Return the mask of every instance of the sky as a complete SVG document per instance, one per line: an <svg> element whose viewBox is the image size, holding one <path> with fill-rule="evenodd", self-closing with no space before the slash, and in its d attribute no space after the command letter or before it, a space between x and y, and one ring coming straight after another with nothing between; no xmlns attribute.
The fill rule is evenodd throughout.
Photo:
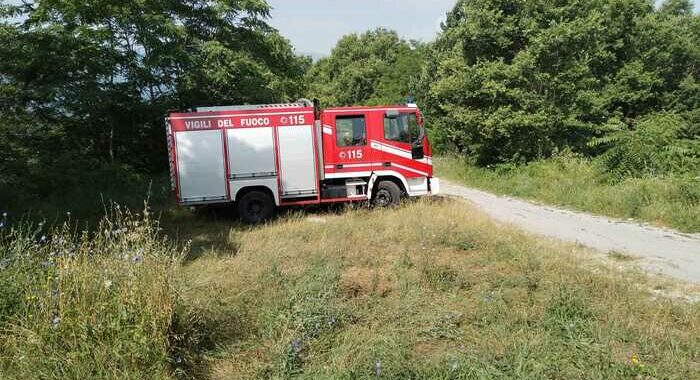
<svg viewBox="0 0 700 380"><path fill-rule="evenodd" d="M267 0L273 8L270 23L292 42L298 53L307 54L315 57L328 55L340 37L355 32L361 32L379 27L396 30L403 38L427 41L432 40L439 30L440 23L454 4L456 0Z"/></svg>
<svg viewBox="0 0 700 380"><path fill-rule="evenodd" d="M379 27L396 30L403 38L430 41L437 35L440 23L456 1L452 0L267 0L273 8L270 23L295 45L297 53L309 55L316 58L328 55L340 37L355 32L362 32ZM700 0L694 0L696 12L700 11Z"/></svg>

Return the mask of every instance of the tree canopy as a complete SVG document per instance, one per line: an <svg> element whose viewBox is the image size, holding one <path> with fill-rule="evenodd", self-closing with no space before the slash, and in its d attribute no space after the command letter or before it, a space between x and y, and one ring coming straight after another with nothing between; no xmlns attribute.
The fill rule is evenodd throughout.
<svg viewBox="0 0 700 380"><path fill-rule="evenodd" d="M596 154L614 139L605 140L600 137L620 132L634 133L651 114L665 112L676 113L687 127L678 132L679 139L696 139L698 118L700 87L700 17L693 15L689 1L683 0L666 1L657 11L648 0L595 0L558 2L505 0L460 0L449 14L440 34L431 49L421 81L422 100L443 143L473 158L478 163L520 162L546 157L561 149L571 149L589 154Z"/></svg>
<svg viewBox="0 0 700 380"><path fill-rule="evenodd" d="M380 28L360 34L350 34L340 39L329 57L323 58L313 65L307 74L310 96L319 98L323 104L334 105L352 105L359 104L372 105L404 102L407 96L415 91L418 77L421 71L424 46L417 42L409 42L400 38L396 32Z"/></svg>
<svg viewBox="0 0 700 380"><path fill-rule="evenodd" d="M42 188L55 176L56 183L47 187L63 186L77 166L85 170L102 162L125 164L139 171L160 171L164 166L165 156L162 118L168 109L180 109L200 105L276 102L294 99L302 95L304 74L311 62L309 58L295 55L289 42L266 23L271 8L264 0L160 1L125 1L92 0L88 1L40 0L14 5L0 1L0 63L0 153L4 162L0 167L0 186L33 188L33 184L42 183Z"/></svg>

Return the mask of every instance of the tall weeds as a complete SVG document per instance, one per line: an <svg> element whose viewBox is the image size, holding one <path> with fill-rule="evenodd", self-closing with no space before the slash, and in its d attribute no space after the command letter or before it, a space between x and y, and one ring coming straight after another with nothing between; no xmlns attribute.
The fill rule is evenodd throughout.
<svg viewBox="0 0 700 380"><path fill-rule="evenodd" d="M174 247L158 234L159 228L146 207L142 213L132 213L115 206L94 232L78 231L69 223L46 230L40 225L19 224L11 228L5 227L0 232L0 370L4 378L16 379L47 378L99 379L134 378L158 379L171 377L168 336L175 303L173 278L179 256Z"/></svg>

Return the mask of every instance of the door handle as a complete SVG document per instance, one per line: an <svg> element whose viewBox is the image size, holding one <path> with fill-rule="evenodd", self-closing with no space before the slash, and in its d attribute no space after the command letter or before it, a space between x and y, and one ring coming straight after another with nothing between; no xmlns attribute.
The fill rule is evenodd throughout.
<svg viewBox="0 0 700 380"><path fill-rule="evenodd" d="M386 162L384 163L383 164L384 167L389 167L391 166L391 162Z"/></svg>
<svg viewBox="0 0 700 380"><path fill-rule="evenodd" d="M336 167L336 169L343 169L343 164L337 164Z"/></svg>

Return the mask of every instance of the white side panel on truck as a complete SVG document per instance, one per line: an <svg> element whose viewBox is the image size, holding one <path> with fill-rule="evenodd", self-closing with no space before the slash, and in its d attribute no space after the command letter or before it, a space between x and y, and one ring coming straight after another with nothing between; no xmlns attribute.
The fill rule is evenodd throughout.
<svg viewBox="0 0 700 380"><path fill-rule="evenodd" d="M183 203L201 202L218 202L227 199L223 142L221 130L204 130L175 133L175 138L177 149L177 168L179 177L180 195Z"/></svg>
<svg viewBox="0 0 700 380"><path fill-rule="evenodd" d="M232 180L247 178L276 176L277 175L273 134L273 127L266 128L236 129L227 130L228 145L229 153L228 155L230 175Z"/></svg>
<svg viewBox="0 0 700 380"><path fill-rule="evenodd" d="M278 128L278 136L280 160L280 178L283 198L295 198L312 196L317 194L317 189L318 181L316 176L315 149L313 142L313 134L312 125L306 126L286 126Z"/></svg>
<svg viewBox="0 0 700 380"><path fill-rule="evenodd" d="M239 191L247 187L267 187L273 194L275 204L279 205L277 174L273 127L238 129L230 129L226 131L227 137L231 199L236 200Z"/></svg>

